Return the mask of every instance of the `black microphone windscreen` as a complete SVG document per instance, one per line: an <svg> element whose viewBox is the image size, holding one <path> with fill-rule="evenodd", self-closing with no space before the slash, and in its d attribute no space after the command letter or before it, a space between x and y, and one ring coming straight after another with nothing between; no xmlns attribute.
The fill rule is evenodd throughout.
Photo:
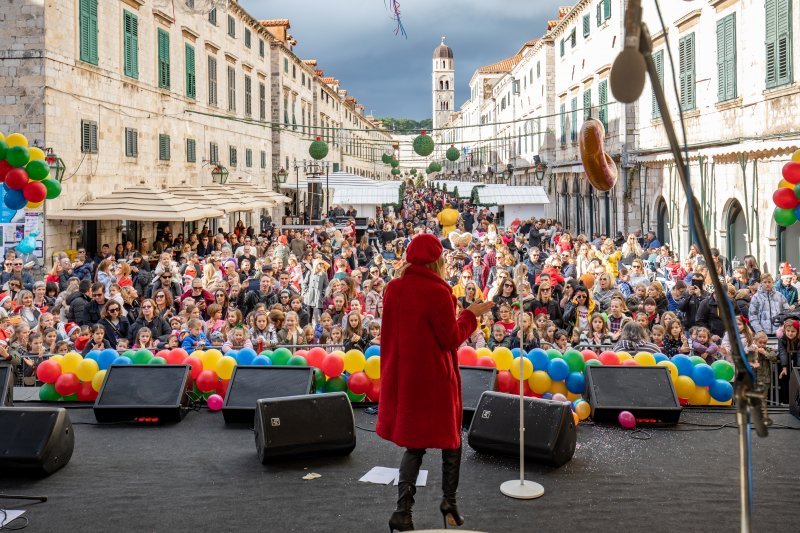
<svg viewBox="0 0 800 533"><path fill-rule="evenodd" d="M623 103L633 103L640 97L644 89L646 70L646 64L641 53L636 50L630 48L626 48L622 50L613 63L610 75L610 81L611 91L616 100Z"/></svg>

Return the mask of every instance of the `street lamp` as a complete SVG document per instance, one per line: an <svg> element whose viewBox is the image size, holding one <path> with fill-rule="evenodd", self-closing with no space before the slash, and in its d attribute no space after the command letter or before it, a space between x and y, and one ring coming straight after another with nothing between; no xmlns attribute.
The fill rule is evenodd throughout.
<svg viewBox="0 0 800 533"><path fill-rule="evenodd" d="M62 159L54 152L52 148L47 148L45 154L45 161L49 167L51 176L55 178L59 182L61 182L65 173L65 165Z"/></svg>
<svg viewBox="0 0 800 533"><path fill-rule="evenodd" d="M212 170L211 174L212 176L212 181L221 184L225 184L229 175L228 169L224 165L217 164Z"/></svg>
<svg viewBox="0 0 800 533"><path fill-rule="evenodd" d="M538 163L535 168L534 175L537 181L541 184L544 178L546 171L546 164L542 163Z"/></svg>

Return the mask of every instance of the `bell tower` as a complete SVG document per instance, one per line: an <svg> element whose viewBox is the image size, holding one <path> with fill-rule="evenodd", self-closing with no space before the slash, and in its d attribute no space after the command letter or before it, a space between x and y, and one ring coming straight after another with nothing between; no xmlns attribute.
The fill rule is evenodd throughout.
<svg viewBox="0 0 800 533"><path fill-rule="evenodd" d="M435 50L433 56L432 87L433 104L432 115L432 119L434 132L446 122L454 111L454 98L455 94L454 85L454 63L453 52L451 48L445 44L445 37L442 35L440 44Z"/></svg>

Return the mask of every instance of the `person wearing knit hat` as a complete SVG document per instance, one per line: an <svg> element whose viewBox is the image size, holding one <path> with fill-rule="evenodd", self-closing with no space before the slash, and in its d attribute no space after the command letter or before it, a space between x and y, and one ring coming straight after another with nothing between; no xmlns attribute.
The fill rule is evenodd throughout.
<svg viewBox="0 0 800 533"><path fill-rule="evenodd" d="M447 521L453 525L463 525L456 503L461 454L461 424L462 414L461 381L458 366L457 349L477 328L477 318L493 307L493 302L472 304L456 318L456 300L443 277L442 246L438 238L430 234L420 234L412 239L406 251L406 263L400 271L400 276L389 283L385 291L381 335L381 389L367 394L372 401L380 401L376 430L379 436L407 449L400 463L397 508L389 520L390 530L413 530L411 514L414 501L415 483L426 447L442 449L443 495L440 510Z"/></svg>

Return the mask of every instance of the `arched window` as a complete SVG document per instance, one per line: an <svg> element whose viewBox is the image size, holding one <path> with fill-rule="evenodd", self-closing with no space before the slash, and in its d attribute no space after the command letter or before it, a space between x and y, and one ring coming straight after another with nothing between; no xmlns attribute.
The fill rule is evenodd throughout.
<svg viewBox="0 0 800 533"><path fill-rule="evenodd" d="M670 240L670 234L669 227L670 225L669 214L666 202L663 197L658 200L656 211L657 211L657 216L656 235L659 242L663 244L669 244Z"/></svg>
<svg viewBox="0 0 800 533"><path fill-rule="evenodd" d="M444 88L447 90L449 90L449 81L445 81L444 84Z"/></svg>
<svg viewBox="0 0 800 533"><path fill-rule="evenodd" d="M443 90L444 88L444 82L440 80L440 90Z"/></svg>
<svg viewBox="0 0 800 533"><path fill-rule="evenodd" d="M738 201L733 201L728 209L726 229L727 235L727 257L732 260L735 257L742 258L748 253L746 237L747 231L747 222L742 207Z"/></svg>

